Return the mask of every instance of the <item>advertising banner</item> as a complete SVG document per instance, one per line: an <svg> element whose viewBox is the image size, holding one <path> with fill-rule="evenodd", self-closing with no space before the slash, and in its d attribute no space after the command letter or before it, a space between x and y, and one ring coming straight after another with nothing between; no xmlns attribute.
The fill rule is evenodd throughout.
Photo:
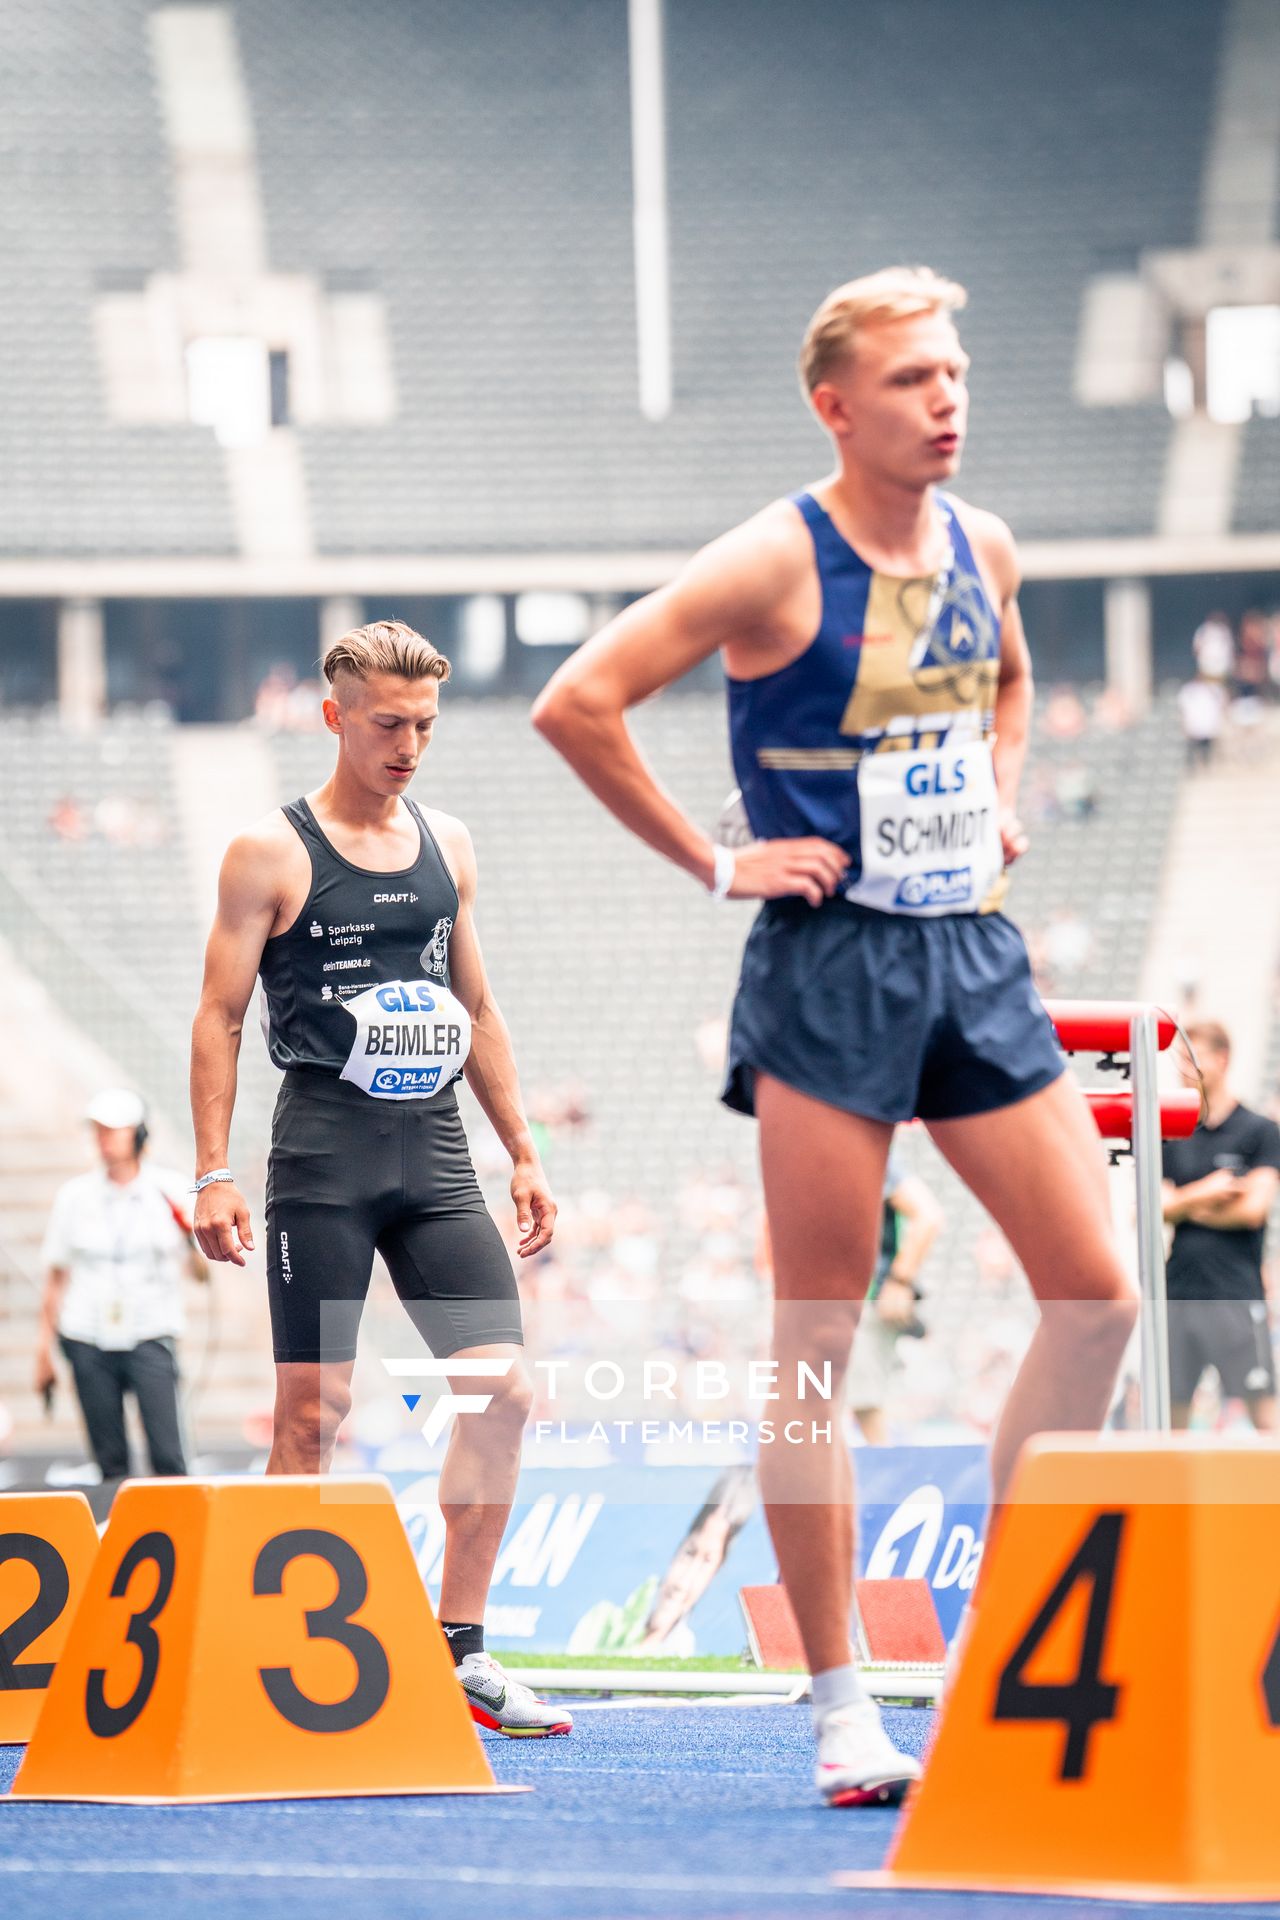
<svg viewBox="0 0 1280 1920"><path fill-rule="evenodd" d="M526 1468L497 1564L486 1621L488 1643L495 1649L674 1656L738 1654L746 1642L737 1589L776 1580L776 1567L750 1463L651 1466L614 1461L598 1465ZM930 1580L944 1633L951 1635L980 1563L987 1507L986 1451L979 1445L859 1448L854 1456L859 1501L858 1571L874 1577L923 1577ZM437 1474L398 1470L384 1462L432 1600L438 1600L444 1541Z"/></svg>

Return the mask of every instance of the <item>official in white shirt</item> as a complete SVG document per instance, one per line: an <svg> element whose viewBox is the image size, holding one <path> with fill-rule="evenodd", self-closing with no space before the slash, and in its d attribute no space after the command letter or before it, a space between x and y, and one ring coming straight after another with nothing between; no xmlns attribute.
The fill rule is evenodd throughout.
<svg viewBox="0 0 1280 1920"><path fill-rule="evenodd" d="M46 1278L35 1372L36 1391L48 1394L56 1379L53 1351L56 1340L71 1369L90 1445L105 1482L122 1479L130 1469L123 1403L129 1391L136 1397L154 1475L187 1474L179 1405L176 1342L183 1328L182 1294L185 1277L207 1278L207 1270L192 1244L181 1177L142 1164L147 1135L145 1107L138 1094L124 1088L99 1093L85 1113L93 1128L102 1168L69 1180L56 1195L43 1247Z"/></svg>

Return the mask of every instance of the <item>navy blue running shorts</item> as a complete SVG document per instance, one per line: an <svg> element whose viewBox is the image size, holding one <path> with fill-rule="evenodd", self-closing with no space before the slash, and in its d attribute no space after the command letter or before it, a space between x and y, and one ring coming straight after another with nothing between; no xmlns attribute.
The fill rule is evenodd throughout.
<svg viewBox="0 0 1280 1920"><path fill-rule="evenodd" d="M275 1108L266 1194L268 1287L276 1362L351 1361L376 1251L381 1253L409 1318L435 1356L442 1359L470 1346L522 1343L521 1308L511 1261L478 1187L454 1090L421 1101L383 1101L330 1074L294 1069L286 1073Z"/></svg>
<svg viewBox="0 0 1280 1920"><path fill-rule="evenodd" d="M922 917L889 914L835 897L816 909L796 897L766 902L748 934L730 1028L724 1103L738 1112L754 1114L754 1078L759 1071L832 1106L885 1123L962 1118L1014 1104L1047 1087L1063 1073L1066 1062L1033 984L1026 946L1017 928L1001 914Z"/></svg>

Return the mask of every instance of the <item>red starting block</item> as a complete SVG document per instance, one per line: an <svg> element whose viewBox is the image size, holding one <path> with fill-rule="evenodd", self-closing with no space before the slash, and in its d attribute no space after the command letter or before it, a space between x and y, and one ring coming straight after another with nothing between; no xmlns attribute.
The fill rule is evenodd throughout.
<svg viewBox="0 0 1280 1920"><path fill-rule="evenodd" d="M853 1628L856 1648L862 1663L943 1663L947 1650L929 1584L923 1578L856 1579ZM794 1612L782 1584L740 1588L739 1596L753 1659L760 1668L805 1669L806 1660Z"/></svg>

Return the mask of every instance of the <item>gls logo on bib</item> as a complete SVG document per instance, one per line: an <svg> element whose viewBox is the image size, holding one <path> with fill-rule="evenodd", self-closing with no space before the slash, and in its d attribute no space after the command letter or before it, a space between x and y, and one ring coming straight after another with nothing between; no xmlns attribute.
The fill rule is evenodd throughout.
<svg viewBox="0 0 1280 1920"><path fill-rule="evenodd" d="M341 1003L357 1024L353 1044L340 1076L380 1099L420 1099L432 1097L460 1074L471 1047L471 1019L466 1009L450 990L439 983L420 980L387 982L370 988Z"/></svg>

